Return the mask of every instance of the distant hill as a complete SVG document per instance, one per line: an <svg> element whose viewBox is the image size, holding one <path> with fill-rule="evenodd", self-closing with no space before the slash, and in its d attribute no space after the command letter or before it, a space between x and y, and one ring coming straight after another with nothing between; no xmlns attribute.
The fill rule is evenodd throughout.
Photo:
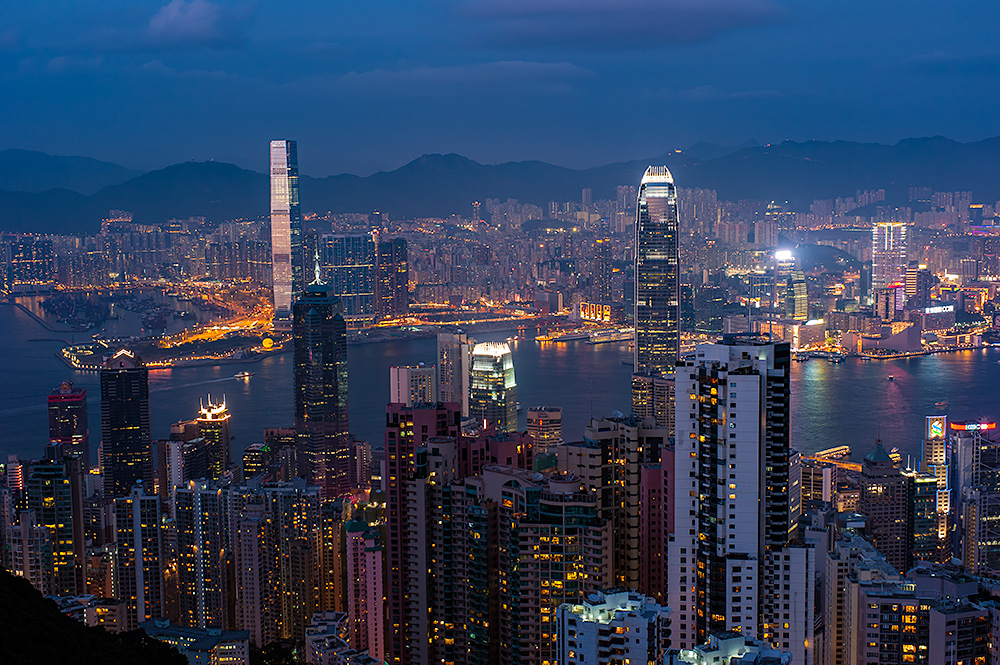
<svg viewBox="0 0 1000 665"><path fill-rule="evenodd" d="M100 663L104 665L186 665L187 659L171 646L148 637L141 631L114 635L101 628L88 627L61 613L53 602L44 598L29 582L0 568L0 641L3 645L1 661L21 665L49 665L55 663Z"/></svg>
<svg viewBox="0 0 1000 665"><path fill-rule="evenodd" d="M458 155L425 155L393 171L366 176L339 175L322 178L300 177L302 210L323 213L384 211L392 218L469 214L473 201L512 198L544 207L549 201L579 201L583 187L593 188L594 199L614 198L616 185L637 184L648 163L666 163L679 186L717 189L720 198L789 201L792 206L803 211L813 199L853 196L857 189L886 188L888 201L905 201L909 186L929 186L938 191L972 190L976 202L1000 201L1000 137L965 144L938 137L903 140L894 145L848 142L793 142L741 148L710 160L677 150L656 157L579 170L533 161L483 165ZM220 162L188 162L147 173L86 196L62 189L43 192L0 192L0 231L94 232L109 209L131 210L138 222L159 223L171 218L203 215L214 221L267 214L268 176Z"/></svg>
<svg viewBox="0 0 1000 665"><path fill-rule="evenodd" d="M736 146L722 146L717 144L701 141L682 151L687 155L703 161L720 158L742 149L756 147L760 145L755 139L750 139Z"/></svg>
<svg viewBox="0 0 1000 665"><path fill-rule="evenodd" d="M143 172L126 168L117 164L101 161L87 157L53 156L42 152L14 149L0 150L0 191L23 192L42 192L53 189L65 189L88 195L95 193L106 186L119 184L137 176Z"/></svg>

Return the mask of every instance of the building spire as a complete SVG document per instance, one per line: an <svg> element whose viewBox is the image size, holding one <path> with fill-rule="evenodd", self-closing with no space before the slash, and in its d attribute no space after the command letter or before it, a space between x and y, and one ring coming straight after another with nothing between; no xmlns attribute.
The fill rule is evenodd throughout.
<svg viewBox="0 0 1000 665"><path fill-rule="evenodd" d="M312 284L323 284L321 277L321 270L319 258L318 249L316 249L314 255L314 265L315 277Z"/></svg>

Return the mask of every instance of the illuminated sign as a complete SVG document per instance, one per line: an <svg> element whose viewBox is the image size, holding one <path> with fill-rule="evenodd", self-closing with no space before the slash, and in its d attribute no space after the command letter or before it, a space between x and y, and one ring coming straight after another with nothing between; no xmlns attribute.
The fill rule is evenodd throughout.
<svg viewBox="0 0 1000 665"><path fill-rule="evenodd" d="M952 430L967 431L979 431L992 430L996 428L997 424L993 422L967 423L957 422L953 422L950 426Z"/></svg>
<svg viewBox="0 0 1000 665"><path fill-rule="evenodd" d="M923 312L926 314L933 314L949 312L954 312L954 305L945 305L941 306L930 307L924 308Z"/></svg>
<svg viewBox="0 0 1000 665"><path fill-rule="evenodd" d="M947 420L946 416L927 416L926 438L931 439L939 439L945 437L946 424Z"/></svg>

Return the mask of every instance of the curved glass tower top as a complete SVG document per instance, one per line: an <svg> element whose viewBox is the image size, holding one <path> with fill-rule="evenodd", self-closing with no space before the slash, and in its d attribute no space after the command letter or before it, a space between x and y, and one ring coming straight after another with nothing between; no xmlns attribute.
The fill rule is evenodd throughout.
<svg viewBox="0 0 1000 665"><path fill-rule="evenodd" d="M635 301L635 373L651 374L672 372L679 356L680 342L679 230L676 188L671 174L666 166L649 166L641 181L638 194L636 228Z"/></svg>
<svg viewBox="0 0 1000 665"><path fill-rule="evenodd" d="M272 281L275 318L286 320L290 318L293 303L303 289L302 223L299 200L297 146L294 140L276 140L270 142L270 193L272 260Z"/></svg>

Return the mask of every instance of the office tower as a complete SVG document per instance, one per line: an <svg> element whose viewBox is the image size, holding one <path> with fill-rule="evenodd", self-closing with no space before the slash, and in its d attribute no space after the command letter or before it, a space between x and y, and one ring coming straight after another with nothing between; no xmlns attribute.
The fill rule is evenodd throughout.
<svg viewBox="0 0 1000 665"><path fill-rule="evenodd" d="M907 263L907 248L908 228L906 222L892 222L878 221L873 224L872 239L872 291L876 292L891 285L904 280Z"/></svg>
<svg viewBox="0 0 1000 665"><path fill-rule="evenodd" d="M786 279L785 298L785 310L786 318L798 321L804 321L808 320L808 302L807 285L803 271L799 270L792 270Z"/></svg>
<svg viewBox="0 0 1000 665"><path fill-rule="evenodd" d="M437 382L439 398L442 402L454 402L460 404L462 417L469 417L469 399L472 362L471 363L472 350L475 344L465 333L437 333Z"/></svg>
<svg viewBox="0 0 1000 665"><path fill-rule="evenodd" d="M104 495L110 499L129 495L135 482L142 481L151 488L153 484L148 370L137 355L127 349L121 349L110 356L101 372L102 434L104 485Z"/></svg>
<svg viewBox="0 0 1000 665"><path fill-rule="evenodd" d="M556 618L558 625L558 662L562 665L613 665L626 662L643 663L660 663L670 645L670 610L643 595L628 591L600 592L592 593L580 603L567 603L559 606Z"/></svg>
<svg viewBox="0 0 1000 665"><path fill-rule="evenodd" d="M322 251L319 256L323 267L324 281L332 287L334 295L341 301L342 312L345 317L372 320L377 313L376 298L376 276L377 268L376 243L373 234L369 233L324 235L321 240Z"/></svg>
<svg viewBox="0 0 1000 665"><path fill-rule="evenodd" d="M426 526L421 498L425 484L422 460L418 458L418 451L431 437L449 437L456 440L460 435L461 412L456 402L409 407L396 403L387 404L385 449L386 461L386 493L387 573L389 638L388 653L389 662L407 665L430 663L427 639L429 626L428 619L427 554L425 545L417 537Z"/></svg>
<svg viewBox="0 0 1000 665"><path fill-rule="evenodd" d="M207 478L212 479L220 478L231 467L231 446L230 417L224 400L220 403L213 403L210 395L208 403L202 402L199 411L199 415L197 419L199 435L208 447L208 473Z"/></svg>
<svg viewBox="0 0 1000 665"><path fill-rule="evenodd" d="M62 459L60 447L49 447L45 461L34 464L26 480L26 504L28 509L33 512L36 523L48 529L51 535L50 564L44 573L51 578L51 593L57 595L75 595L83 592L85 576L84 565L85 550L83 514L82 461L74 458Z"/></svg>
<svg viewBox="0 0 1000 665"><path fill-rule="evenodd" d="M901 472L907 482L908 496L907 529L909 536L908 550L909 554L908 567L919 561L933 562L939 559L937 497L938 479L932 475L908 469Z"/></svg>
<svg viewBox="0 0 1000 665"><path fill-rule="evenodd" d="M593 297L598 303L611 302L613 297L613 285L612 281L613 269L613 259L611 239L597 239L596 245L595 259L593 277L594 282Z"/></svg>
<svg viewBox="0 0 1000 665"><path fill-rule="evenodd" d="M952 528L951 514L952 510L952 492L950 478L950 452L948 444L948 416L941 416L927 416L921 453L921 470L936 478L935 508L937 516L937 525L936 529L939 553L937 560L944 562L951 558L950 543Z"/></svg>
<svg viewBox="0 0 1000 665"><path fill-rule="evenodd" d="M163 616L164 590L164 563L161 536L161 516L159 496L147 494L143 482L137 482L126 496L115 498L116 557L116 577L120 598L125 601L127 614L125 624L125 630L135 630L140 623Z"/></svg>
<svg viewBox="0 0 1000 665"><path fill-rule="evenodd" d="M960 263L962 285L969 285L974 284L979 281L980 275L980 265L978 260L974 258L963 258Z"/></svg>
<svg viewBox="0 0 1000 665"><path fill-rule="evenodd" d="M396 366L390 367L390 402L402 403L408 406L424 403L438 403L437 372L435 365L427 366L422 363L416 366Z"/></svg>
<svg viewBox="0 0 1000 665"><path fill-rule="evenodd" d="M293 318L293 353L295 392L295 422L299 440L300 461L311 483L321 486L326 497L337 496L350 490L348 431L348 391L346 325L339 301L329 286L316 281L307 286L301 298L295 303Z"/></svg>
<svg viewBox="0 0 1000 665"><path fill-rule="evenodd" d="M402 238L395 239L378 242L377 291L379 306L378 314L383 317L406 316L409 312L409 291L408 248L406 240Z"/></svg>
<svg viewBox="0 0 1000 665"><path fill-rule="evenodd" d="M287 321L291 316L293 303L304 287L306 271L302 247L302 222L299 198L297 147L295 140L276 140L270 142L270 212L272 259L272 283L275 318Z"/></svg>
<svg viewBox="0 0 1000 665"><path fill-rule="evenodd" d="M48 396L49 440L51 444L62 444L66 450L82 458L84 470L90 470L89 431L86 392L84 388L76 387L70 382L64 382Z"/></svg>
<svg viewBox="0 0 1000 665"><path fill-rule="evenodd" d="M954 464L952 474L957 501L954 513L960 545L960 557L966 570L973 574L992 574L1000 571L1000 445L995 436L997 426L995 422L985 421L954 421L949 423Z"/></svg>
<svg viewBox="0 0 1000 665"><path fill-rule="evenodd" d="M246 480L267 472L275 457L275 450L268 444L259 442L252 444L245 449L242 459L242 478Z"/></svg>
<svg viewBox="0 0 1000 665"><path fill-rule="evenodd" d="M887 561L901 571L907 570L910 559L909 552L910 537L907 517L910 511L910 499L907 481L879 441L875 445L862 462L861 488L858 511L866 517L866 532L873 543L886 557Z"/></svg>
<svg viewBox="0 0 1000 665"><path fill-rule="evenodd" d="M360 651L367 651L369 656L381 662L385 660L386 652L384 614L383 569L383 553L382 540L377 529L360 520L355 519L346 524L347 574L347 609L349 621L349 645Z"/></svg>
<svg viewBox="0 0 1000 665"><path fill-rule="evenodd" d="M672 176L666 166L649 166L646 171L639 186L636 223L636 253L635 276L636 301L635 318L635 372L657 375L672 372L679 356L680 344L680 300L678 216L676 190Z"/></svg>
<svg viewBox="0 0 1000 665"><path fill-rule="evenodd" d="M196 480L174 489L174 523L177 535L177 577L181 625L193 628L227 628L230 624L229 558L232 554L228 545L229 527L229 513L228 496L223 490L204 480Z"/></svg>
<svg viewBox="0 0 1000 665"><path fill-rule="evenodd" d="M632 375L632 415L638 419L653 418L658 427L664 428L672 432L674 427L674 378L669 375L656 375L636 373Z"/></svg>
<svg viewBox="0 0 1000 665"><path fill-rule="evenodd" d="M931 301L930 294L937 281L928 269L922 268L915 262L910 262L905 272L905 295L907 308L916 309L928 307Z"/></svg>
<svg viewBox="0 0 1000 665"><path fill-rule="evenodd" d="M509 345L504 342L487 342L478 344L473 348L470 388L470 417L487 427L493 427L499 432L511 432L517 430L517 408L516 385L512 356Z"/></svg>
<svg viewBox="0 0 1000 665"><path fill-rule="evenodd" d="M677 382L674 493L674 535L669 541L669 606L675 610L673 625L676 646L687 648L704 641L713 633L735 630L767 640L792 653L797 661L810 662L812 657L814 552L811 547L799 547L790 542L789 460L790 350L787 342L772 343L753 335L726 335L721 344L699 344L693 358L677 366Z"/></svg>
<svg viewBox="0 0 1000 665"><path fill-rule="evenodd" d="M562 407L537 406L529 408L527 412L527 434L532 436L536 457L548 452L552 452L554 448L563 442L562 425Z"/></svg>
<svg viewBox="0 0 1000 665"><path fill-rule="evenodd" d="M586 489L599 497L600 516L612 525L612 552L613 586L635 590L640 587L641 565L640 528L642 519L640 498L642 465L660 463L660 451L668 442L667 431L657 428L651 418L644 421L633 418L614 417L605 419L592 419L584 432L584 442L568 443L559 448L559 471L571 474L579 478Z"/></svg>

